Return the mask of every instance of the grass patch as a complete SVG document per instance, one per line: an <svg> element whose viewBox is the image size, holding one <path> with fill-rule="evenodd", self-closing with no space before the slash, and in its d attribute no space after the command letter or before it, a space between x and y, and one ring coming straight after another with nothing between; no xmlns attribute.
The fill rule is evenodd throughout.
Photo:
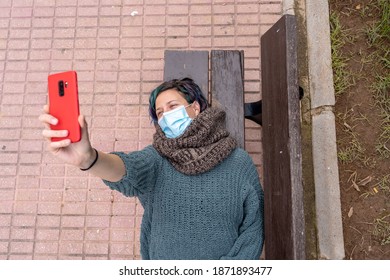
<svg viewBox="0 0 390 280"><path fill-rule="evenodd" d="M379 180L378 185L379 189L383 191L385 194L390 195L390 173Z"/></svg>
<svg viewBox="0 0 390 280"><path fill-rule="evenodd" d="M390 19L390 1L386 0L377 0L375 4L372 4L372 7L378 11L381 15L380 20L372 24L367 27L366 32L368 39L369 45L383 48L383 50L386 50L385 46L382 44L390 41L390 27L389 23Z"/></svg>
<svg viewBox="0 0 390 280"><path fill-rule="evenodd" d="M385 216L384 217L375 219L374 224L373 222L374 229L372 233L375 236L380 240L381 244L381 245L385 245L390 244L390 214Z"/></svg>
<svg viewBox="0 0 390 280"><path fill-rule="evenodd" d="M372 87L374 91L374 95L375 105L380 108L381 112L381 130L379 138L377 142L376 149L377 153L382 157L387 159L390 158L390 95L389 97L390 85L390 71L387 71L389 75L385 76L378 75L375 82Z"/></svg>
<svg viewBox="0 0 390 280"><path fill-rule="evenodd" d="M388 167L388 160L390 156L390 18L390 0L343 1L333 0L330 3L330 22L332 50L332 62L336 100L335 110L339 167L341 180L339 185L343 188L342 197L342 206L348 213L348 218L353 214L356 219L344 219L345 227L355 229L361 236L354 234L345 229L344 234L346 242L346 251L352 252L354 259L377 259L390 258L390 216L388 200L390 196L390 175ZM346 179L350 170L355 172L354 180ZM357 174L367 177L359 181ZM353 204L353 213L348 211ZM354 250L360 245L360 250ZM383 246L371 246L380 244Z"/></svg>
<svg viewBox="0 0 390 280"><path fill-rule="evenodd" d="M378 20L367 23L366 27L363 27L361 35L366 37L366 41L367 51L360 51L359 53L361 68L359 73L352 73L349 66L350 57L342 51L346 44L352 44L359 35L351 36L352 32L343 26L337 13L331 11L330 18L332 62L334 85L336 98L340 96L356 84L355 79L360 75L365 75L363 68L375 69L369 78L364 76L360 77L370 83L370 91L373 96L374 106L380 109L379 124L379 135L376 141L375 148L376 154L382 158L386 159L390 159L390 98L389 94L390 90L390 1L386 0L373 0L367 5L363 5L359 8L362 17L370 18L374 15L378 15ZM364 166L371 167L375 166L376 160L365 155L366 149L364 143L360 142L358 136L355 132L355 126L363 124L356 122L356 116L348 114L341 117L341 124L348 137L342 144L338 152L338 158L341 164L347 164L357 161L362 162Z"/></svg>
<svg viewBox="0 0 390 280"><path fill-rule="evenodd" d="M353 162L360 163L367 167L373 168L375 165L375 160L371 158L366 155L366 149L359 139L359 134L357 133L355 128L363 121L367 121L369 124L369 120L365 116L360 113L358 107L361 105L357 104L348 110L344 113L340 113L336 115L338 123L341 125L342 129L347 136L344 138L338 138L338 154L337 152L338 159L341 164L348 164Z"/></svg>
<svg viewBox="0 0 390 280"><path fill-rule="evenodd" d="M377 153L382 157L388 159L390 158L390 119L386 118L382 123L382 127L381 128L382 130L375 148Z"/></svg>
<svg viewBox="0 0 390 280"><path fill-rule="evenodd" d="M378 193L382 193L385 197L389 197L390 199L390 174L388 174L384 176L376 181L374 185L373 185L361 194L360 197L364 198L365 199L371 196L374 196L380 194Z"/></svg>
<svg viewBox="0 0 390 280"><path fill-rule="evenodd" d="M344 148L340 148L338 152L338 159L340 163L345 164L351 163L357 160L362 161L364 160L364 154L365 150L355 135L353 135L353 139L349 142L347 147Z"/></svg>
<svg viewBox="0 0 390 280"><path fill-rule="evenodd" d="M347 64L350 59L343 55L341 50L344 45L352 39L348 34L347 30L341 25L340 20L337 14L333 12L330 15L330 24L331 46L332 65L335 95L338 96L345 92L349 88L355 84L354 78L352 74L348 69Z"/></svg>

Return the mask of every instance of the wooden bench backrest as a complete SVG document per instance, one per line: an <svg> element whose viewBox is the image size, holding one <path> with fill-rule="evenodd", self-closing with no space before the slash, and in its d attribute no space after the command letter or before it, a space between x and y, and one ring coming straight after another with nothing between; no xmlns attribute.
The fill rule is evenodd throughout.
<svg viewBox="0 0 390 280"><path fill-rule="evenodd" d="M265 253L266 259L305 259L305 234L303 206L302 173L302 158L301 149L299 93L297 63L297 35L295 17L291 15L285 15L261 37L262 106L263 138L263 152L265 207Z"/></svg>

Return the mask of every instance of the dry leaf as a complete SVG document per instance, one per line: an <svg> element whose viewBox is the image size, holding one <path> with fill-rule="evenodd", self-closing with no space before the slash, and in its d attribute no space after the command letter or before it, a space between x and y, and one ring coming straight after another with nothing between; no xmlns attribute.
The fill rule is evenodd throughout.
<svg viewBox="0 0 390 280"><path fill-rule="evenodd" d="M355 181L352 181L353 186L359 193L360 191L360 187L359 189L358 183L357 185Z"/></svg>
<svg viewBox="0 0 390 280"><path fill-rule="evenodd" d="M351 207L348 213L348 217L350 218L353 214L353 207Z"/></svg>
<svg viewBox="0 0 390 280"><path fill-rule="evenodd" d="M357 9L355 10L360 10L361 9L361 5L359 3L355 8Z"/></svg>
<svg viewBox="0 0 390 280"><path fill-rule="evenodd" d="M355 170L350 176L348 179L348 182L350 182L353 177L355 178L352 180L356 181L357 176L357 172Z"/></svg>
<svg viewBox="0 0 390 280"><path fill-rule="evenodd" d="M357 183L359 184L357 185L364 186L368 183L372 181L373 178L370 176L368 176Z"/></svg>
<svg viewBox="0 0 390 280"><path fill-rule="evenodd" d="M344 121L344 126L348 128L350 130L352 130L352 127L348 124L345 122Z"/></svg>

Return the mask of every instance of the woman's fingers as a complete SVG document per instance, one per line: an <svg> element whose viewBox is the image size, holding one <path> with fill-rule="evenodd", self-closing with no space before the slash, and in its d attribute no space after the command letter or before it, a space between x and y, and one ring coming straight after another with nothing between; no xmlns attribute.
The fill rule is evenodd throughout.
<svg viewBox="0 0 390 280"><path fill-rule="evenodd" d="M80 126L82 135L82 139L84 139L88 141L89 142L88 128L88 124L87 123L84 115L80 115L78 118L78 119Z"/></svg>
<svg viewBox="0 0 390 280"><path fill-rule="evenodd" d="M42 131L42 135L46 138L63 137L69 136L68 135L68 131L66 130L54 130L46 129Z"/></svg>
<svg viewBox="0 0 390 280"><path fill-rule="evenodd" d="M59 120L54 117L48 114L43 114L39 116L39 119L41 122L53 125L57 125Z"/></svg>
<svg viewBox="0 0 390 280"><path fill-rule="evenodd" d="M45 113L48 114L49 114L49 105L44 105L44 107L43 108Z"/></svg>
<svg viewBox="0 0 390 280"><path fill-rule="evenodd" d="M51 143L49 145L50 149L55 150L62 148L68 147L71 143L71 140L69 139L65 139L65 140L53 142L49 142Z"/></svg>

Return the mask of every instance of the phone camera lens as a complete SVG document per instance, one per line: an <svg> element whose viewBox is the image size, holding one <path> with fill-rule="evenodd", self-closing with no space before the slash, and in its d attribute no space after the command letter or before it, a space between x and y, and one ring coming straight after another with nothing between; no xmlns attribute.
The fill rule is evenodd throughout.
<svg viewBox="0 0 390 280"><path fill-rule="evenodd" d="M64 83L62 80L58 82L59 91L59 95L62 96L64 96Z"/></svg>

